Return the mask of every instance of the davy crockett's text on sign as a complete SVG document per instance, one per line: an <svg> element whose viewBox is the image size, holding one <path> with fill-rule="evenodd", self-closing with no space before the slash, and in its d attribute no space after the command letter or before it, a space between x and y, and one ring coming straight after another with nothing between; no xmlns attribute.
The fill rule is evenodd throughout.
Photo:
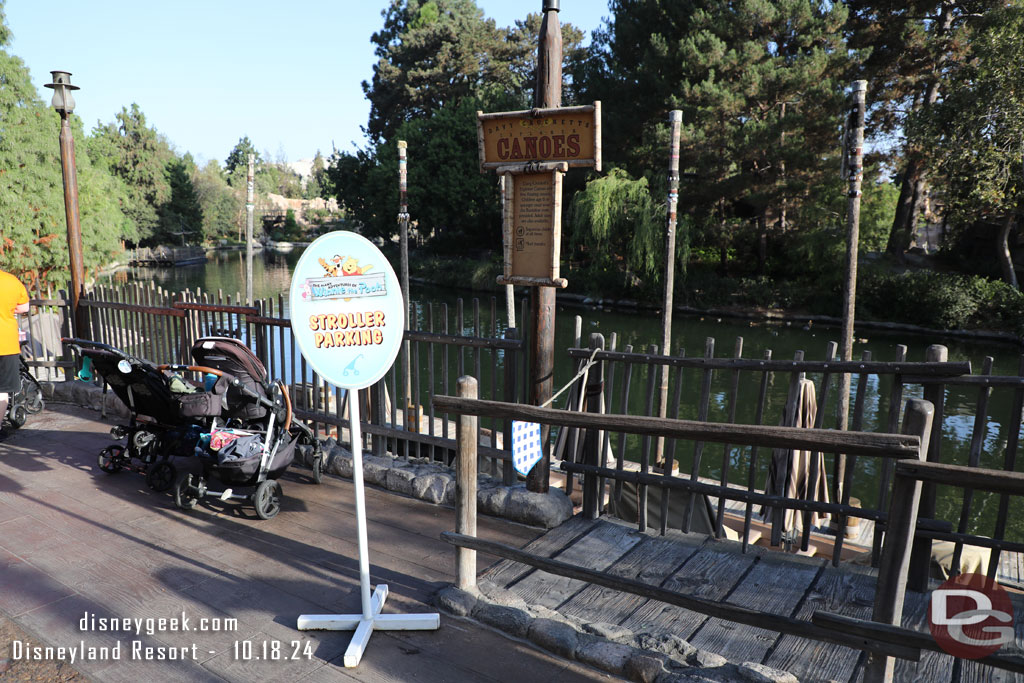
<svg viewBox="0 0 1024 683"><path fill-rule="evenodd" d="M594 167L600 170L600 104L596 103L589 106L517 111L486 114L478 111L478 130L481 170L531 162L566 162L571 167Z"/></svg>
<svg viewBox="0 0 1024 683"><path fill-rule="evenodd" d="M518 174L514 180L512 254L511 276L545 278L552 277L553 226L554 200L554 173Z"/></svg>

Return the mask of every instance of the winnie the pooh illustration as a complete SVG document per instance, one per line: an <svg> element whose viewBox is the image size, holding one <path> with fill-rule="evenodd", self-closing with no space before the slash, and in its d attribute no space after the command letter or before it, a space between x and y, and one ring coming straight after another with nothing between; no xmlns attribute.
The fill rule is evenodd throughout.
<svg viewBox="0 0 1024 683"><path fill-rule="evenodd" d="M370 264L363 266L358 266L358 260L352 257L348 257L340 264L341 274L344 276L352 276L366 274L373 266Z"/></svg>

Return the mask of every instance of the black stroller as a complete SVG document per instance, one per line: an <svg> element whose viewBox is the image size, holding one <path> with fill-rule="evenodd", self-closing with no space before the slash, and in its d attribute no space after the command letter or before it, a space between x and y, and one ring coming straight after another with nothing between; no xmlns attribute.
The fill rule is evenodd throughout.
<svg viewBox="0 0 1024 683"><path fill-rule="evenodd" d="M146 473L146 484L158 491L165 491L173 485L177 472L169 457L174 456L193 456L201 433L210 431L220 414L228 380L219 378L209 391L200 391L177 375L169 374L146 360L137 358L109 345L82 339L62 339L63 343L81 358L89 360L91 366L129 409L130 415L129 424L112 427L110 434L116 440L127 439L127 445L115 444L101 450L97 458L99 468L110 475L128 469Z"/></svg>
<svg viewBox="0 0 1024 683"><path fill-rule="evenodd" d="M259 517L267 520L280 511L281 487L277 479L293 461L296 448L307 449L316 484L322 480L324 457L320 444L310 429L300 422L293 422L290 399L283 382L270 380L264 366L248 347L234 338L206 337L195 342L191 351L195 366L160 366L173 371L190 371L215 375L226 382L226 402L222 413L223 427L211 431L209 443L196 450L202 464L202 476L185 473L178 477L174 490L175 502L181 509L192 509L205 495L227 500L243 500L253 504ZM221 490L213 490L208 487L212 479L219 481ZM247 492L235 493L239 487Z"/></svg>
<svg viewBox="0 0 1024 683"><path fill-rule="evenodd" d="M31 373L24 357L19 357L20 365L19 375L21 382L20 390L10 397L6 415L0 415L0 421L9 423L13 429L17 429L24 425L29 414L35 414L40 412L45 408L41 386Z"/></svg>

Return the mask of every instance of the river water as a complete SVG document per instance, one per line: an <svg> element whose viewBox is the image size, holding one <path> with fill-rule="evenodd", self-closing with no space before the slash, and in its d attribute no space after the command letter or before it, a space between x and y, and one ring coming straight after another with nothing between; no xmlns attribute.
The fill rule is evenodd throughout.
<svg viewBox="0 0 1024 683"><path fill-rule="evenodd" d="M775 359L791 359L797 350L804 350L807 360L824 360L828 343L839 339L840 330L815 324L768 324L728 318L676 316L673 327L673 353L701 357L708 337L716 338L715 357L732 356L737 337L742 337L744 358L762 358L766 349L771 349ZM631 344L636 352L661 341L660 312L638 313L558 305L556 316L555 391L571 379L576 367L562 352L573 345L576 315L581 316L584 347L591 332L602 332L607 340L614 331L618 337L618 351ZM939 339L932 336L857 330L854 359L867 349L875 361L895 361L899 343L908 346L907 361L924 361L927 345L940 343L949 347L949 361L970 361L977 375L987 355L993 357L993 375L1017 375L1021 349L1000 343ZM117 280L153 281L172 291L198 288L232 295L244 291L244 252L217 252L206 264L164 269L136 269L118 274ZM974 427L978 389L947 388L942 435L943 461L966 464ZM1007 389L994 389L982 425L981 465L1002 469L1010 430L1020 430L1020 415L1011 415L1013 392ZM267 252L254 260L254 296L259 298L283 296L287 299L291 273L301 251L284 254ZM427 329L426 312L428 303L434 304L435 316L445 302L453 316L458 296L466 300L466 320L472 321L470 300L474 294L413 283L410 294L421 329ZM890 379L869 374L863 430L885 432ZM753 372L741 374L736 422L752 423L760 377ZM710 421L727 422L731 373L716 372L712 383ZM991 534L998 498L975 495L970 527L981 533ZM685 390L678 417L696 419L700 378L696 370L684 373ZM857 462L854 491L867 491L864 504L872 504L872 486L859 486L877 479L875 464L864 457ZM938 516L948 520L959 519L961 495L940 489ZM1011 505L1011 537L1019 540L1024 528L1024 505ZM737 448L730 458L730 480L735 480L745 472L747 453ZM481 328L488 337L492 328L490 294L480 297ZM721 468L721 454L702 459L702 475L717 476ZM634 415L644 412L643 384L637 384L629 409ZM502 335L507 325L503 297L497 301L497 315L492 327ZM782 406L780 401L767 405L765 424L778 424ZM920 385L907 386L903 399L921 395ZM824 408L830 417L836 412L831 402ZM528 293L518 288L517 302ZM825 427L834 424L827 417Z"/></svg>

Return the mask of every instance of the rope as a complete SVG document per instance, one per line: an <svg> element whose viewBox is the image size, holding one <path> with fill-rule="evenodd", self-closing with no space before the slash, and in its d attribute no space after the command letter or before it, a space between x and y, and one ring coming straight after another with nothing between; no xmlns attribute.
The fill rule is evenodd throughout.
<svg viewBox="0 0 1024 683"><path fill-rule="evenodd" d="M556 393L538 407L546 407L551 404L554 400L568 389L578 380L586 374L590 368L596 363L595 358L597 354L601 349L594 349L590 357L586 363L572 379Z"/></svg>

